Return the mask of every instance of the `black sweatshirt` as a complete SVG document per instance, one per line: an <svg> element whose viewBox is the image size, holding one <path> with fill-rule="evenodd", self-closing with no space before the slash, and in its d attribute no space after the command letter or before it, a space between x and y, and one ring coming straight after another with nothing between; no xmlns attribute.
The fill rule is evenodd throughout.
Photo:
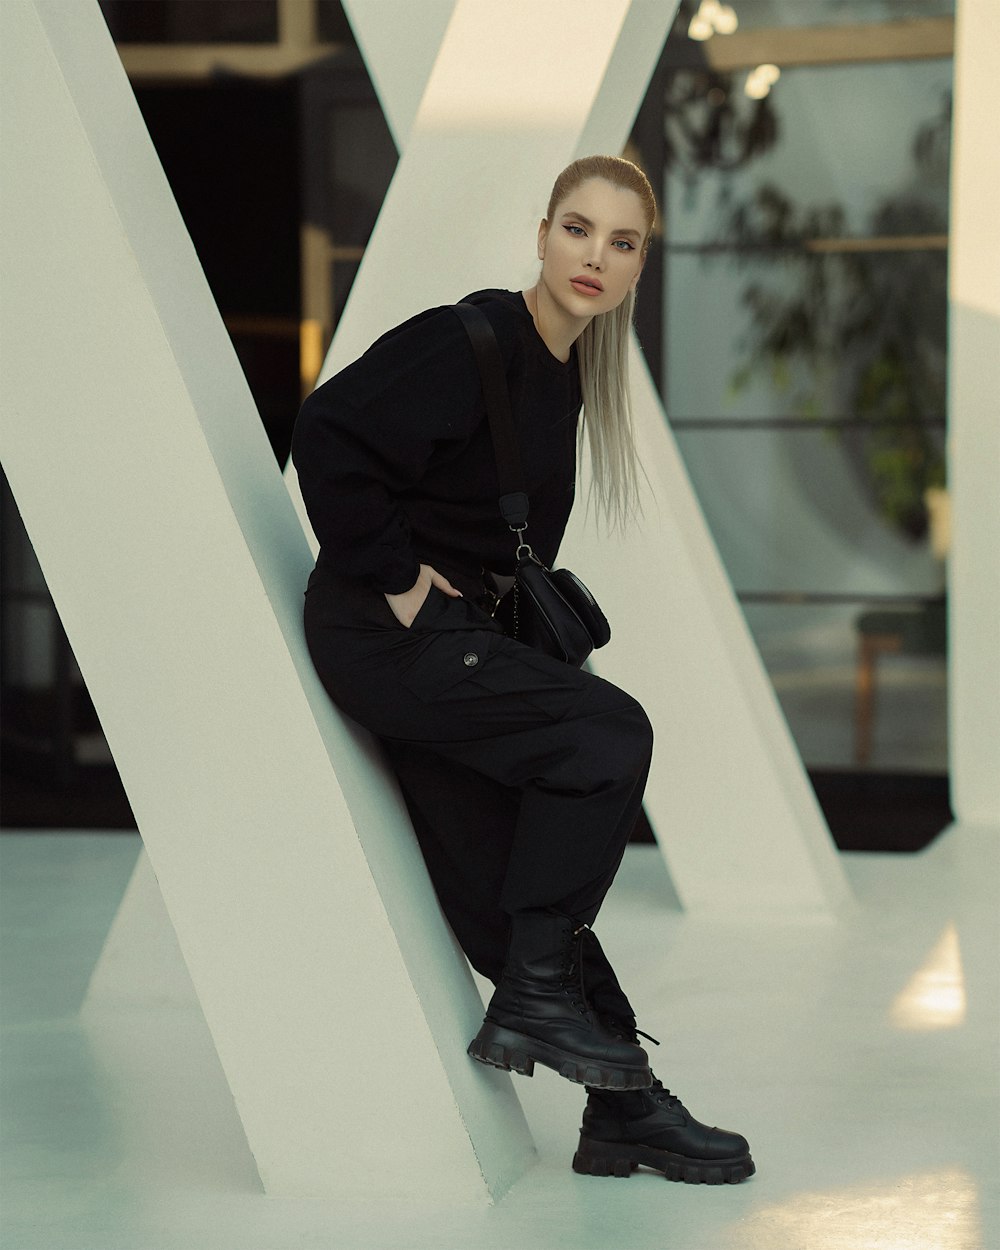
<svg viewBox="0 0 1000 1250"><path fill-rule="evenodd" d="M385 593L404 593L416 583L419 563L429 563L446 575L478 579L483 569L512 574L516 539L499 514L497 473L476 360L465 327L446 305L421 313L381 337L357 360L314 391L302 405L293 434L292 453L308 515L321 548L319 565ZM525 538L547 566L553 562L572 507L575 484L576 438L581 393L575 348L567 364L557 361L541 339L520 293L489 289L464 297L484 310L496 333L504 363L531 509Z"/></svg>

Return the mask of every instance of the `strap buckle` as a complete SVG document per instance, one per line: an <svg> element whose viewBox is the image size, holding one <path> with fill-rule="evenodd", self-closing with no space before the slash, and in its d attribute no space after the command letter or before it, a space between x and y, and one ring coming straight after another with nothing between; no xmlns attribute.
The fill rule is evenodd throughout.
<svg viewBox="0 0 1000 1250"><path fill-rule="evenodd" d="M515 560L520 561L524 555L531 559L535 558L533 550L529 544L525 542L523 536L527 527L526 524L520 526L510 525L509 529L517 534L518 542L515 552Z"/></svg>

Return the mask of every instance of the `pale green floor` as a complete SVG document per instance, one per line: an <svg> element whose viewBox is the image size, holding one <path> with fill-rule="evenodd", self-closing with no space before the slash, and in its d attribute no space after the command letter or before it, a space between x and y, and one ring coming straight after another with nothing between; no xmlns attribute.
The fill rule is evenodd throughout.
<svg viewBox="0 0 1000 1250"><path fill-rule="evenodd" d="M664 871L656 847L633 846L601 916L599 932L641 1010L640 1024L662 1039L654 1067L701 1117L748 1134L759 1174L739 1187L682 1186L642 1172L627 1180L577 1177L569 1170L582 1092L547 1071L518 1084L541 1159L497 1207L480 1211L402 1208L393 1204L393 1176L405 1163L387 1132L381 1200L362 1207L321 1200L296 1201L264 1197L201 1015L183 1008L116 1012L82 1025L76 1011L138 848L131 835L7 834L0 841L3 874L3 1184L0 1243L9 1250L569 1250L999 1250L998 1191L997 831L952 830L919 856L845 855L859 903L854 914L835 924L707 924L664 909Z"/></svg>

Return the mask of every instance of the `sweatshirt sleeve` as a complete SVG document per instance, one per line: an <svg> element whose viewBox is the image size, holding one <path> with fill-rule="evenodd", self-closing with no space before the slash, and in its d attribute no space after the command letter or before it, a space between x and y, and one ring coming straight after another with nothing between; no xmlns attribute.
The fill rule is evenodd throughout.
<svg viewBox="0 0 1000 1250"><path fill-rule="evenodd" d="M485 413L474 355L462 323L447 307L419 315L377 341L363 356L317 389L304 401L293 432L292 455L309 518L324 555L342 573L387 594L403 593L413 586L420 572L402 499L417 484L436 458L448 456L469 440Z"/></svg>

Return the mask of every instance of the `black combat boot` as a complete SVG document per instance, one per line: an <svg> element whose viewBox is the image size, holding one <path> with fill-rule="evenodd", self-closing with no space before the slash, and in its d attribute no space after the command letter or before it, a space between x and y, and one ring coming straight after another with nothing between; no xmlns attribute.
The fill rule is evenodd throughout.
<svg viewBox="0 0 1000 1250"><path fill-rule="evenodd" d="M572 1161L573 1170L586 1175L627 1177L641 1164L663 1173L668 1180L709 1184L738 1183L756 1172L746 1139L737 1134L705 1125L694 1119L682 1103L654 1077L652 1087L625 1093L589 1088L578 1149Z"/></svg>
<svg viewBox="0 0 1000 1250"><path fill-rule="evenodd" d="M581 940L587 926L577 926L571 918L549 911L524 911L512 915L510 940L504 972L489 1005L483 1025L467 1051L477 1061L530 1076L537 1061L570 1080L596 1089L626 1091L648 1087L652 1079L646 1053L637 1043L605 1028L589 1005L583 988Z"/></svg>

